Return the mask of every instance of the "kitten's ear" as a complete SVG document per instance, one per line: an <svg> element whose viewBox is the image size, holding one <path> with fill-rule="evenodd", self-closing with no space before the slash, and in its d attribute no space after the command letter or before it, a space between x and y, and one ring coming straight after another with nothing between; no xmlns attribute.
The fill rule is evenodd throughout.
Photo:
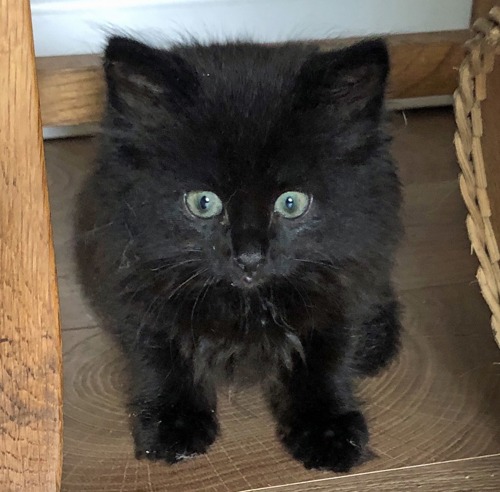
<svg viewBox="0 0 500 492"><path fill-rule="evenodd" d="M387 78L389 71L389 57L386 43L380 38L366 41L335 51L313 54L303 65L297 77L296 94L297 107L303 109L310 109L320 106L334 106L348 113L371 113L375 116L380 114L382 106Z"/></svg>
<svg viewBox="0 0 500 492"><path fill-rule="evenodd" d="M181 56L164 50L156 49L135 40L124 37L110 37L104 55L104 67L108 91L108 104L117 111L122 112L129 110L135 111L157 105L170 104L172 109L181 107L192 99L196 93L198 86L198 79L194 70Z"/></svg>

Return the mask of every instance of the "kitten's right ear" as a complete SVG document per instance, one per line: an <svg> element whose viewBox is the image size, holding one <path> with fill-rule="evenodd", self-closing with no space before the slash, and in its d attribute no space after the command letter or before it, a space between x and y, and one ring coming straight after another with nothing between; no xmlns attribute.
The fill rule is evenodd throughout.
<svg viewBox="0 0 500 492"><path fill-rule="evenodd" d="M146 110L152 106L167 105L173 110L177 110L192 100L197 91L199 83L195 70L180 56L165 50L156 49L135 40L125 37L110 37L104 55L104 68L107 85L108 104L114 109L121 113L131 109L134 113L142 108Z"/></svg>

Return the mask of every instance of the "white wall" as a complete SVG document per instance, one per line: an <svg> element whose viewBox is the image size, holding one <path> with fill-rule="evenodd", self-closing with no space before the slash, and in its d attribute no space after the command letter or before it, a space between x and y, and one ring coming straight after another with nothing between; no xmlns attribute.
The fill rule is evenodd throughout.
<svg viewBox="0 0 500 492"><path fill-rule="evenodd" d="M287 39L304 39L388 33L422 32L440 30L464 29L468 26L472 0L252 0L31 0L36 54L42 56L101 52L105 33L120 28L154 41L177 41L187 34L196 36L202 40L240 36L247 37L260 41L275 41Z"/></svg>

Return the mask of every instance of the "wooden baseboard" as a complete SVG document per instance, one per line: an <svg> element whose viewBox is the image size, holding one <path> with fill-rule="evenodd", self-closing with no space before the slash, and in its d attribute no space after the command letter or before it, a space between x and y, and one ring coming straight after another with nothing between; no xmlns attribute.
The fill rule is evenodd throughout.
<svg viewBox="0 0 500 492"><path fill-rule="evenodd" d="M451 95L457 86L457 70L464 56L464 43L471 36L468 30L416 34L392 35L386 37L390 48L392 64L392 71L389 86L389 98L398 99L447 95ZM63 126L95 122L100 119L103 106L105 89L100 58L96 55L78 55L76 56L48 57L37 59L37 66L43 124L47 126ZM354 41L354 38L345 40L325 40L313 42L326 50Z"/></svg>

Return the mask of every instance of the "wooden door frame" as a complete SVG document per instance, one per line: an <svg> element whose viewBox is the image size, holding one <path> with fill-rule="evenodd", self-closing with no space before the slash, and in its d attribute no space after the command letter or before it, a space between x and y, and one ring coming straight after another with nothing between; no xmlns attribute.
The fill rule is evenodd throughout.
<svg viewBox="0 0 500 492"><path fill-rule="evenodd" d="M0 352L0 489L11 492L55 491L60 489L62 460L62 360L57 285L42 137L41 123L29 0L0 0Z"/></svg>

